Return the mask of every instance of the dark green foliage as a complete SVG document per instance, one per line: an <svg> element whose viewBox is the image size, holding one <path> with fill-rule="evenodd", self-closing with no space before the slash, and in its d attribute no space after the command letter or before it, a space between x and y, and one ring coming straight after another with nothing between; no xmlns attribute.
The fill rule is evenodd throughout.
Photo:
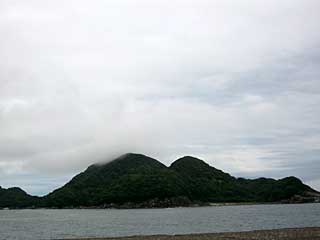
<svg viewBox="0 0 320 240"><path fill-rule="evenodd" d="M289 199L295 195L302 195L306 192L316 192L293 176L279 180L262 178L251 180L240 178L235 178L224 172L208 165L204 161L191 157L180 158L168 167L156 160L140 154L126 154L108 163L92 165L85 171L76 176L64 186L41 198L36 198L28 195L20 189L12 189L4 190L0 188L0 207L23 207L35 205L39 207L53 207L108 206L136 207L185 206L194 203L217 202L274 202Z"/></svg>
<svg viewBox="0 0 320 240"><path fill-rule="evenodd" d="M85 206L100 205L112 203L141 202L147 200L156 198L163 199L183 195L184 191L184 184L180 178L175 172L156 160L139 154L127 154L109 163L101 165L92 165L84 172L73 178L68 184L45 197L45 205L61 207L66 206Z"/></svg>
<svg viewBox="0 0 320 240"><path fill-rule="evenodd" d="M209 202L218 202L226 200L225 197L228 193L234 179L230 175L212 167L203 161L199 159L187 156L179 159L172 164L170 168L179 174L184 181L187 191L188 197L192 200L197 200Z"/></svg>
<svg viewBox="0 0 320 240"><path fill-rule="evenodd" d="M29 207L37 205L38 203L39 198L38 197L34 197L29 195L21 189L16 187L12 188L5 189L0 187L0 208L18 208Z"/></svg>

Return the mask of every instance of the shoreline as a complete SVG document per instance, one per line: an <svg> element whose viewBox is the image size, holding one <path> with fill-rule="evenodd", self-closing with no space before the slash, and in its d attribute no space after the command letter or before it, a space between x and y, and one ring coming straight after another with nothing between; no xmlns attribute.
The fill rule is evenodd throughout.
<svg viewBox="0 0 320 240"><path fill-rule="evenodd" d="M129 209L127 210L134 209L154 209L187 208L209 207L233 206L240 206L261 205L292 205L297 204L295 205L310 204L317 204L320 202L300 202L296 203L278 202L228 202L224 203L210 203L194 204L181 206L177 206L157 207L158 206L152 207L135 207L131 205L130 207L118 206L112 207L94 206L66 207L61 207L63 208L55 207L37 207L15 208L0 208L0 212L2 210L44 210L42 209L49 210L79 210L83 209L102 210L106 210L115 209L122 210Z"/></svg>
<svg viewBox="0 0 320 240"><path fill-rule="evenodd" d="M191 234L165 235L149 235L137 236L117 237L95 238L82 238L60 239L55 240L303 240L320 240L320 227L305 227L303 228L289 228L266 230L258 230L238 232L209 233Z"/></svg>

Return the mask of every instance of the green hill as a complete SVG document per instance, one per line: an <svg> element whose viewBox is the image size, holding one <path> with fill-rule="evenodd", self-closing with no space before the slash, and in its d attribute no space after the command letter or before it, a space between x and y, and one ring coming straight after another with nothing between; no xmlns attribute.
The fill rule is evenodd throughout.
<svg viewBox="0 0 320 240"><path fill-rule="evenodd" d="M38 203L39 198L28 195L26 192L21 189L16 187L12 188L5 189L0 186L0 207L3 208L19 208L30 207L38 205L39 201Z"/></svg>
<svg viewBox="0 0 320 240"><path fill-rule="evenodd" d="M91 166L84 172L74 177L71 181L61 188L56 190L45 197L45 202L46 206L96 206L108 203L113 203L122 204L128 202L142 202L146 200L157 198L161 199L183 195L183 182L175 172L156 160L140 154L127 154L111 162L104 164L96 164Z"/></svg>
<svg viewBox="0 0 320 240"><path fill-rule="evenodd" d="M6 190L0 188L0 207L24 207L34 205L38 207L126 207L130 208L141 207L155 207L188 206L194 204L204 204L212 202L298 202L315 201L319 199L319 194L294 176L278 180L262 178L252 180L234 177L209 165L200 159L188 156L178 159L168 167L154 159L143 155L130 153L122 156L108 163L91 165L83 172L77 175L69 182L62 187L41 198L31 197L20 189L15 188Z"/></svg>
<svg viewBox="0 0 320 240"><path fill-rule="evenodd" d="M305 185L298 179L294 177L289 177L278 180L262 178L252 180L232 177L232 176L222 171L210 166L202 160L188 156L177 160L169 167L180 174L189 190L190 195L188 197L192 200L199 200L209 202L274 202L288 200L295 195L299 195L303 196L305 193L315 191L308 186Z"/></svg>

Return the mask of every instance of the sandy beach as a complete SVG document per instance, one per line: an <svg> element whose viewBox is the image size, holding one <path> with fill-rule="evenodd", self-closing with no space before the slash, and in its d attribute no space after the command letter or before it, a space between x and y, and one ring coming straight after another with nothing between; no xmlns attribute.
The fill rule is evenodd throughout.
<svg viewBox="0 0 320 240"><path fill-rule="evenodd" d="M196 234L178 235L162 235L140 236L123 237L113 238L94 238L72 239L75 240L320 240L320 227L312 227L308 228L294 228L286 229L266 230L262 230L243 232L217 233Z"/></svg>

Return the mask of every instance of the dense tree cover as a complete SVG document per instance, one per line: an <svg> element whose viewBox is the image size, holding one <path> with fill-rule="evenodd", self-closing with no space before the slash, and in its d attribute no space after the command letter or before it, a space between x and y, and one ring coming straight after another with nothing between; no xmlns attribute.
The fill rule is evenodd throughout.
<svg viewBox="0 0 320 240"><path fill-rule="evenodd" d="M252 180L240 178L236 178L222 171L210 166L203 161L192 157L184 157L174 162L170 167L180 174L189 190L190 195L187 196L192 200L199 200L209 202L274 202L288 199L297 194L298 195L302 194L307 191L315 191L306 185L305 185L298 179L294 177L290 177L278 180L262 178Z"/></svg>
<svg viewBox="0 0 320 240"><path fill-rule="evenodd" d="M155 198L163 199L183 195L184 191L184 183L180 177L173 171L161 163L154 159L142 155L134 154L127 154L109 163L102 165L92 165L84 172L73 178L69 183L46 196L44 201L47 206L80 206L101 205L107 203L115 203L140 202Z"/></svg>
<svg viewBox="0 0 320 240"><path fill-rule="evenodd" d="M36 206L39 202L38 203L39 199L38 197L34 197L29 195L21 189L16 187L12 188L5 189L0 187L0 207L5 208L19 208Z"/></svg>
<svg viewBox="0 0 320 240"><path fill-rule="evenodd" d="M146 207L151 206L163 206L186 205L193 203L218 202L273 202L288 199L296 195L302 195L306 192L316 192L295 177L290 177L279 180L261 178L253 180L233 177L222 171L210 166L203 161L192 157L184 157L177 160L169 167L152 158L139 154L126 154L108 163L92 165L83 172L74 177L69 183L42 198L37 198L29 196L20 189L10 190L0 190L0 207L23 207L33 205L40 207L68 207L91 206L107 206L111 204Z"/></svg>

